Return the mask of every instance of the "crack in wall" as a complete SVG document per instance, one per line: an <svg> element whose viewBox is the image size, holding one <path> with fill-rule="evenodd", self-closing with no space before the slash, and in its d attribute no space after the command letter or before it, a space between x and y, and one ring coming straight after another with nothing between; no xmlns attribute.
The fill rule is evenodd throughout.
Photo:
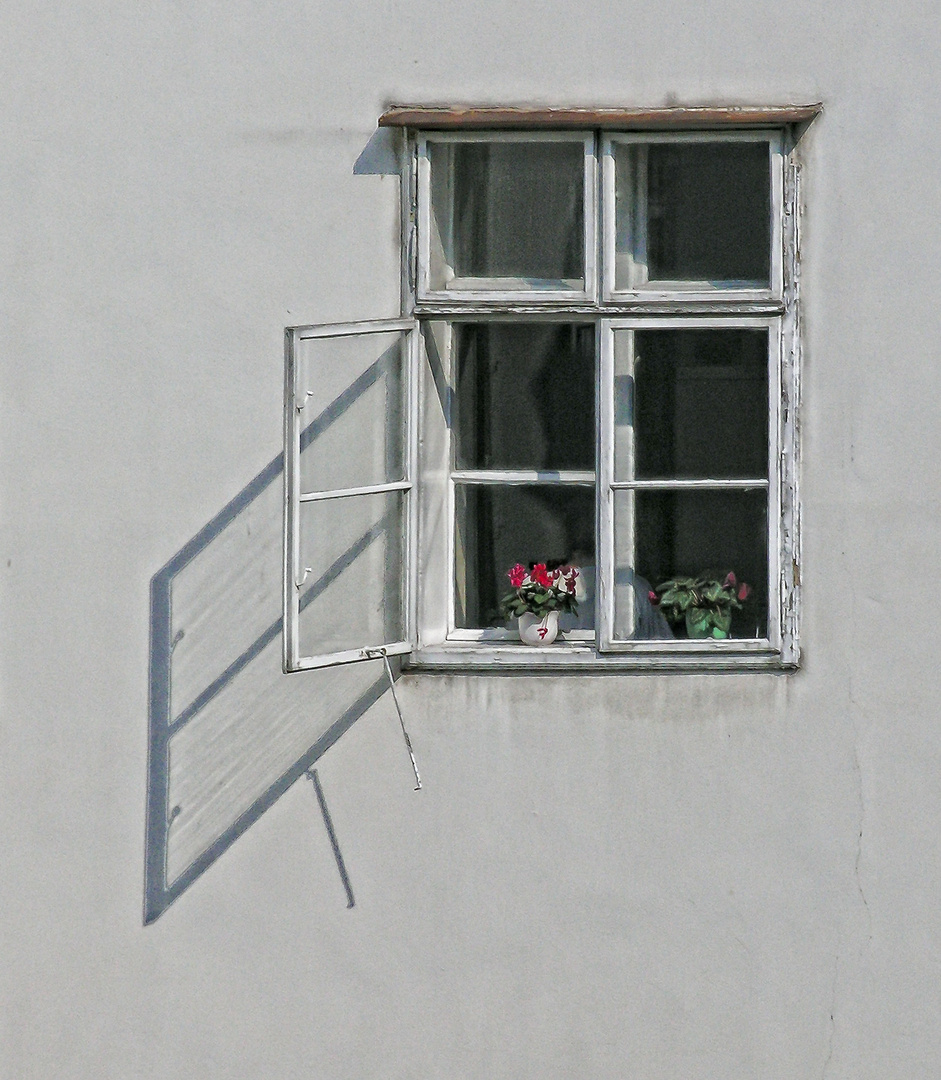
<svg viewBox="0 0 941 1080"><path fill-rule="evenodd" d="M872 941L872 917L860 874L860 868L862 857L866 810L863 780L859 750L859 729L855 721L855 717L858 707L855 697L851 675L849 681L850 722L853 728L853 740L852 745L853 765L856 782L857 815L856 848L854 863L854 879L857 891L865 911L868 925L868 939Z"/></svg>
<svg viewBox="0 0 941 1080"><path fill-rule="evenodd" d="M867 899L860 875L865 819L866 812L861 767L858 751L857 739L854 734L853 747L853 753L854 769L857 781L858 823L857 834L857 843L854 864L854 877L858 893L865 910L868 924L868 935L870 942L872 938L872 918Z"/></svg>
<svg viewBox="0 0 941 1080"><path fill-rule="evenodd" d="M838 953L835 958L833 979L831 989L829 1009L829 1020L827 1036L827 1050L821 1073L821 1080L825 1080L826 1075L834 1053L836 998L840 958Z"/></svg>

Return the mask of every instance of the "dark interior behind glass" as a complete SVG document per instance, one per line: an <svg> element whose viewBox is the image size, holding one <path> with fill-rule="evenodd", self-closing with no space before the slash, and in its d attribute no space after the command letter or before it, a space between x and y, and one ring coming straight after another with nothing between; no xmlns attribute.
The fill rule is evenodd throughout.
<svg viewBox="0 0 941 1080"><path fill-rule="evenodd" d="M465 323L456 325L455 401L454 405L455 465L456 469L593 470L595 448L595 327L588 325L554 324Z"/></svg>

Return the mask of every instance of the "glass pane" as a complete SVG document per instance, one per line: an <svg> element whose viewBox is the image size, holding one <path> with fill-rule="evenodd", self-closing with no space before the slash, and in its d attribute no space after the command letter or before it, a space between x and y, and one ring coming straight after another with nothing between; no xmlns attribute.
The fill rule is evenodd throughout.
<svg viewBox="0 0 941 1080"><path fill-rule="evenodd" d="M511 590L506 574L517 562L527 566L541 561L550 566L568 564L579 566L586 595L580 600L578 616L561 616L561 629L591 629L594 625L595 488L541 485L510 486L458 484L456 490L455 578L456 626L463 629L507 625L499 613L499 601Z"/></svg>
<svg viewBox="0 0 941 1080"><path fill-rule="evenodd" d="M767 497L765 491L615 491L615 639L689 637L685 621L669 622L648 595L668 579L705 575L722 583L731 571L739 587L746 583L751 590L740 610L731 610L730 638L766 637L768 608L767 555Z"/></svg>
<svg viewBox="0 0 941 1080"><path fill-rule="evenodd" d="M584 289L584 144L579 141L552 142L548 141L506 142L430 142L432 229L430 279L431 289L484 289L498 287L524 289Z"/></svg>
<svg viewBox="0 0 941 1080"><path fill-rule="evenodd" d="M398 642L405 639L405 536L407 496L402 491L301 503L299 522L300 576L309 568L299 596L299 651L303 657Z"/></svg>
<svg viewBox="0 0 941 1080"><path fill-rule="evenodd" d="M387 332L300 340L298 344L299 396L307 394L301 416L300 486L302 492L324 491L394 482L404 479L406 435L406 332Z"/></svg>
<svg viewBox="0 0 941 1080"><path fill-rule="evenodd" d="M767 329L620 330L615 332L615 478L619 481L634 479L758 479L768 477L768 333Z"/></svg>
<svg viewBox="0 0 941 1080"><path fill-rule="evenodd" d="M615 144L616 196L616 235L615 288L626 289L650 286L678 288L769 287L771 243L770 156L768 142L726 142Z"/></svg>
<svg viewBox="0 0 941 1080"><path fill-rule="evenodd" d="M456 469L481 469L593 470L595 433L594 376L594 330L592 326L488 323L456 325L456 345L454 419Z"/></svg>

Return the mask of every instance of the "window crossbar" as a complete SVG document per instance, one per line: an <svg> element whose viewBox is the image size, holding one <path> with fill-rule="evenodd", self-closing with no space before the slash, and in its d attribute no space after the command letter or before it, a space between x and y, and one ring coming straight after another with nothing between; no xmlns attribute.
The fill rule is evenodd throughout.
<svg viewBox="0 0 941 1080"><path fill-rule="evenodd" d="M580 486L593 486L596 481L595 471L512 470L463 470L451 472L452 481L483 484L550 484Z"/></svg>
<svg viewBox="0 0 941 1080"><path fill-rule="evenodd" d="M616 490L724 490L741 490L767 489L770 485L767 478L757 479L653 479L608 482L607 486Z"/></svg>

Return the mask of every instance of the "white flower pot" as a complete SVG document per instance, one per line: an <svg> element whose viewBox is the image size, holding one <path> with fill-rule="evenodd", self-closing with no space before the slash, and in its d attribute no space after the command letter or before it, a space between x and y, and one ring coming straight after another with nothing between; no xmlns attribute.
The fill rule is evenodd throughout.
<svg viewBox="0 0 941 1080"><path fill-rule="evenodd" d="M522 642L533 646L546 645L555 641L559 631L559 611L552 611L543 616L526 613L518 617L519 634Z"/></svg>

